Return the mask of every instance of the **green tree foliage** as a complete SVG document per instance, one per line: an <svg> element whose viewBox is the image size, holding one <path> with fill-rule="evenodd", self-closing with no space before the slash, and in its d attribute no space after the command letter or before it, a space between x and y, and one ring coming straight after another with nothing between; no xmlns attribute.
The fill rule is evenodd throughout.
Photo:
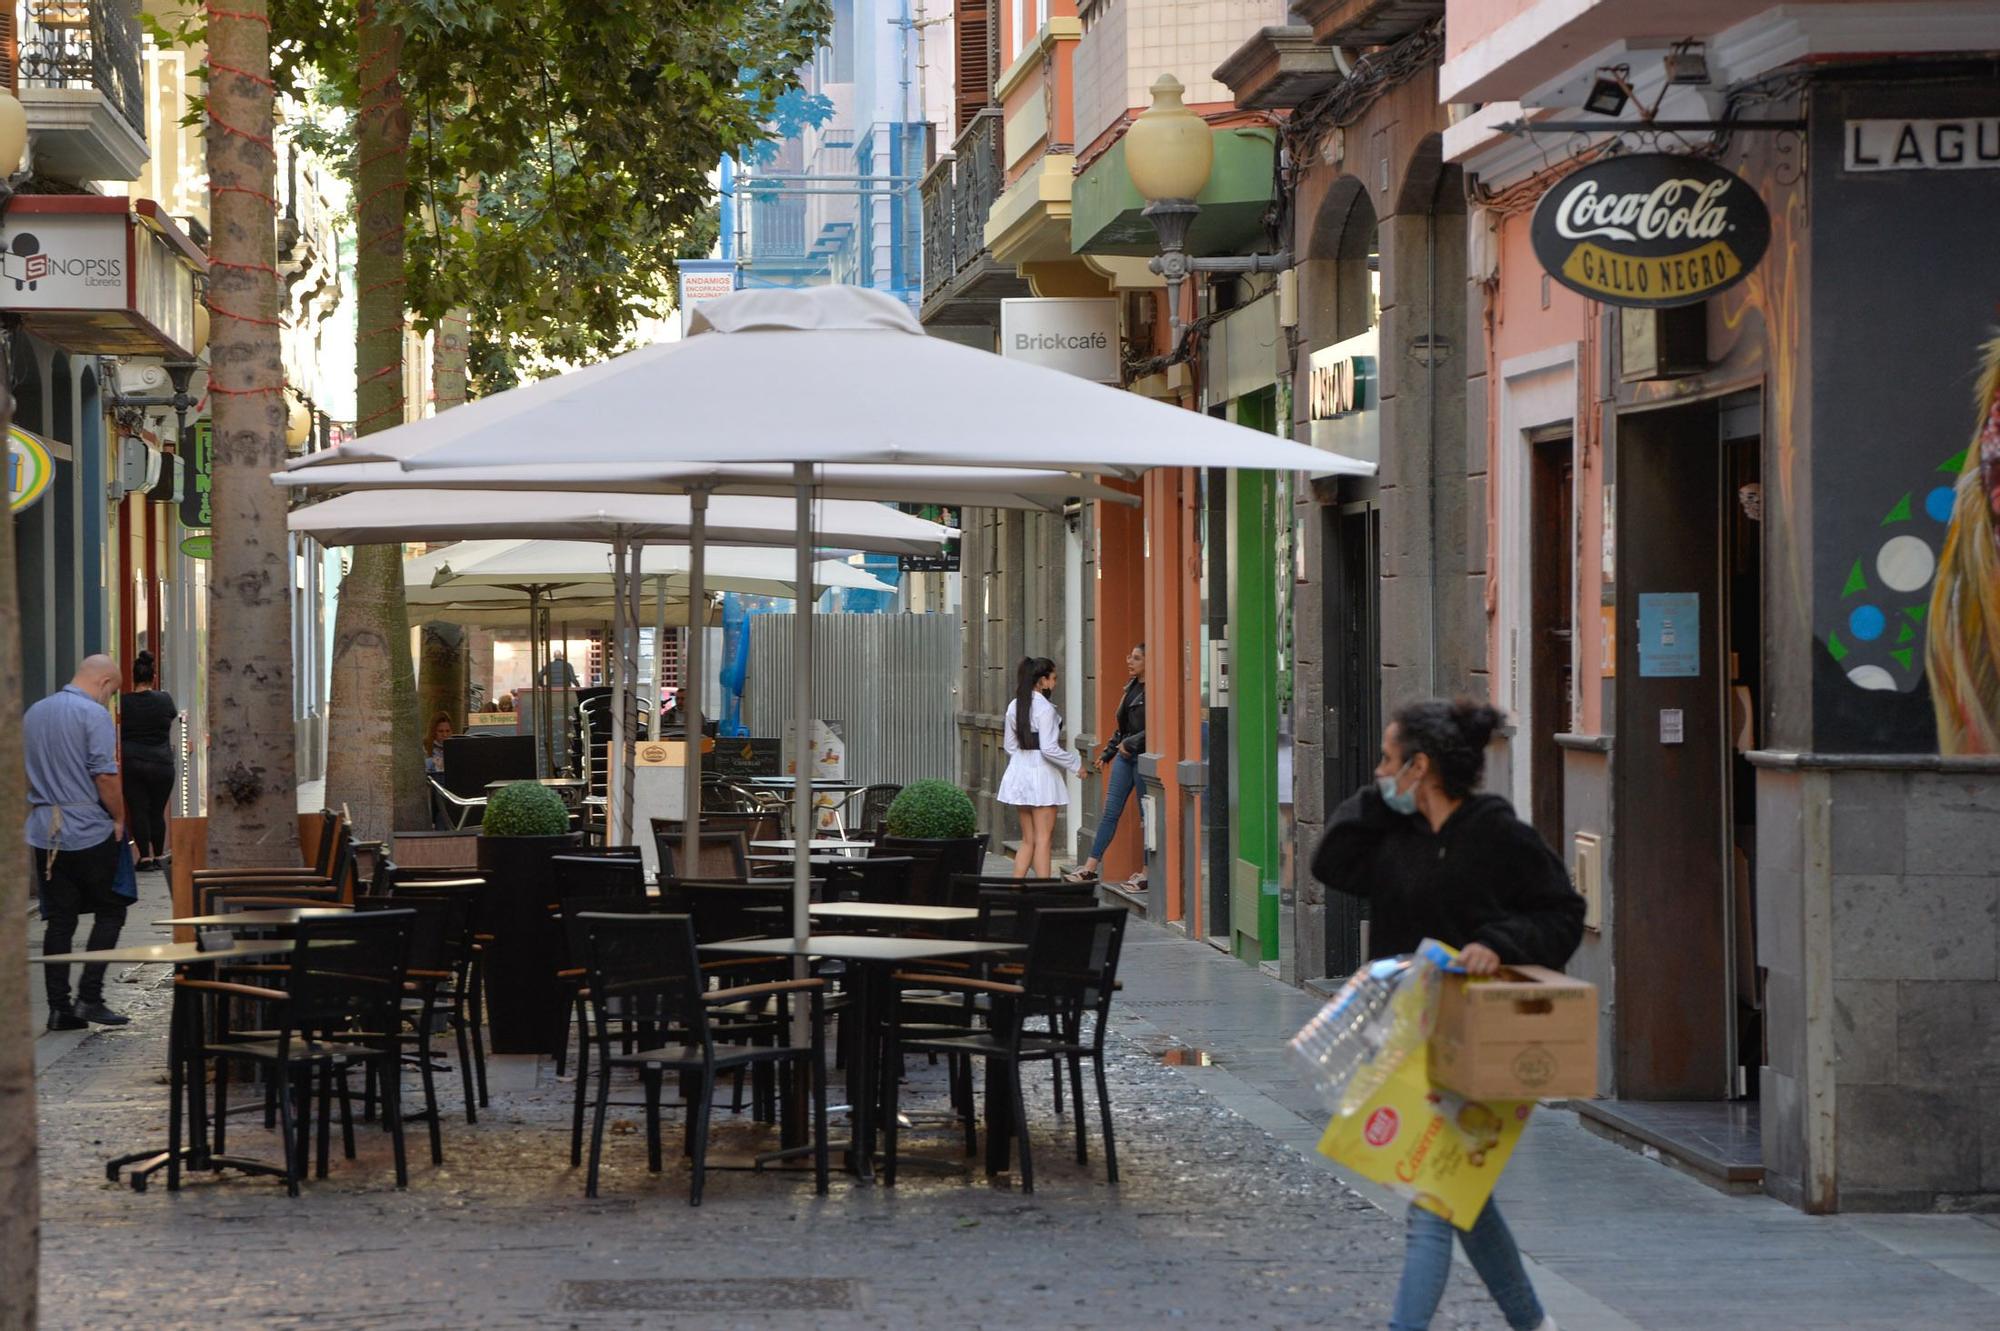
<svg viewBox="0 0 2000 1331"><path fill-rule="evenodd" d="M402 28L401 79L411 121L407 307L425 329L456 309L470 313L472 376L482 392L505 386L532 360L591 361L622 348L636 319L662 311L673 286L675 254L705 253L716 235L711 174L722 157L753 149L787 124L817 123L829 109L798 91L798 75L831 23L827 0L386 0L381 15ZM351 105L361 96L354 52L354 0L274 0L281 83L295 85L308 67ZM464 219L462 183L475 181L476 211Z"/></svg>

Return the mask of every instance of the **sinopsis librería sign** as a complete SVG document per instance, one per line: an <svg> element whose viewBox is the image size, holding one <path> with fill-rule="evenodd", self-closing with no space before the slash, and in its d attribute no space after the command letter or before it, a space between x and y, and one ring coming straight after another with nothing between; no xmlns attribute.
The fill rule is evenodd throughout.
<svg viewBox="0 0 2000 1331"><path fill-rule="evenodd" d="M1661 154L1640 154L1612 158L1584 167L1559 181L1543 196L1532 219L1531 240L1538 259L1555 280L1591 298L1617 306L1660 308L1699 302L1733 285L1754 270L1769 244L1769 213L1753 186L1726 169L1705 159Z"/></svg>

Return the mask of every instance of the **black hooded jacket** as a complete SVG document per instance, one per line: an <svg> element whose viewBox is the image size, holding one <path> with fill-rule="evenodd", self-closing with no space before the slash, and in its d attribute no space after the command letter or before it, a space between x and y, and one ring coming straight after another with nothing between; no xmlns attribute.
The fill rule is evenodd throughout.
<svg viewBox="0 0 2000 1331"><path fill-rule="evenodd" d="M1581 941L1585 905L1560 861L1532 827L1522 822L1505 799L1489 794L1473 794L1436 833L1422 816L1394 814L1372 785L1341 804L1313 858L1313 875L1329 888L1371 902L1370 959L1411 953L1428 936L1459 948L1478 941L1493 949L1503 964L1529 964L1561 969Z"/></svg>

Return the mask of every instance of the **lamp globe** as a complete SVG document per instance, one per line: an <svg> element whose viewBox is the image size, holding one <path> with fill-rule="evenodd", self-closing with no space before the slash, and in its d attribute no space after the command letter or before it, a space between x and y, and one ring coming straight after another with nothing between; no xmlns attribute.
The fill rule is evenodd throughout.
<svg viewBox="0 0 2000 1331"><path fill-rule="evenodd" d="M1214 152L1212 133L1204 120L1183 104L1184 86L1171 74L1163 74L1152 86L1153 104L1134 121L1125 138L1126 167L1136 189L1147 202L1194 201L1208 184Z"/></svg>

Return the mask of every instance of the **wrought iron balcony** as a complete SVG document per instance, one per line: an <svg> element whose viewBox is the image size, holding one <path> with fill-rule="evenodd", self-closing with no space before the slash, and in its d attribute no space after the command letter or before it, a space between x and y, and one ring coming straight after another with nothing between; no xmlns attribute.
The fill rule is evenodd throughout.
<svg viewBox="0 0 2000 1331"><path fill-rule="evenodd" d="M102 94L142 138L145 131L141 57L141 30L138 0L28 0L20 8L19 81L23 88L92 89Z"/></svg>
<svg viewBox="0 0 2000 1331"><path fill-rule="evenodd" d="M921 184L924 228L923 293L927 304L986 256L984 233L989 211L1004 187L1001 153L1002 112L995 106L979 112L954 143L951 154L938 160Z"/></svg>

